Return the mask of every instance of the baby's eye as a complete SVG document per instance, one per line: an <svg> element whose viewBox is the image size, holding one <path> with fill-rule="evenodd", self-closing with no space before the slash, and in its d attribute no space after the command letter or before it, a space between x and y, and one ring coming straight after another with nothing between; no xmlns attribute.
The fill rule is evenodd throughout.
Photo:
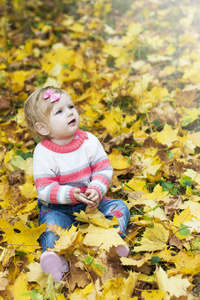
<svg viewBox="0 0 200 300"><path fill-rule="evenodd" d="M62 110L61 109L57 111L56 114L56 115L62 113Z"/></svg>
<svg viewBox="0 0 200 300"><path fill-rule="evenodd" d="M69 104L69 109L73 109L74 107L74 105L72 103L70 106Z"/></svg>

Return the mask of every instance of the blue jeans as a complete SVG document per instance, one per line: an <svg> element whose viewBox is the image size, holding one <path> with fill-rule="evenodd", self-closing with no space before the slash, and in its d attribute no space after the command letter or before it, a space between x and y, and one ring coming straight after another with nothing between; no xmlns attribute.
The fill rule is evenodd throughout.
<svg viewBox="0 0 200 300"><path fill-rule="evenodd" d="M80 212L81 210L85 211L86 207L86 204L82 203L74 205L64 205L50 204L47 206L42 205L38 200L38 205L40 210L39 217L39 225L46 223L48 227L48 225L58 225L65 229L69 228L73 225L76 226L81 223L75 219L77 217L72 214L75 212ZM97 208L104 214L107 219L112 219L114 215L117 217L120 230L119 234L123 237L125 236L128 222L129 222L130 214L129 210L125 203L122 200L116 199L103 198ZM47 228L45 232L40 236L40 241L44 252L48 248L54 248L55 242L59 237Z"/></svg>

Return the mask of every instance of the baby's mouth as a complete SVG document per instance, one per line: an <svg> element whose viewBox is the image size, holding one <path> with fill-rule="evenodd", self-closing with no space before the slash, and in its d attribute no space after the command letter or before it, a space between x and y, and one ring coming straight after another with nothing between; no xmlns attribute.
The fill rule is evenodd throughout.
<svg viewBox="0 0 200 300"><path fill-rule="evenodd" d="M71 120L68 124L68 125L72 125L76 123L76 119L75 118Z"/></svg>

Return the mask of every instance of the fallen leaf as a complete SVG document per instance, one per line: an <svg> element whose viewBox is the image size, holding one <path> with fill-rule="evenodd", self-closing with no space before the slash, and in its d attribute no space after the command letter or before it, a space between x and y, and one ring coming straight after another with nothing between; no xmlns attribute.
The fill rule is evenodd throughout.
<svg viewBox="0 0 200 300"><path fill-rule="evenodd" d="M0 291L5 290L7 285L9 284L9 281L7 277L9 272L7 271L3 272L0 272Z"/></svg>
<svg viewBox="0 0 200 300"><path fill-rule="evenodd" d="M179 274L175 276L168 277L167 273L160 267L156 269L156 277L159 289L164 292L168 295L168 298L166 295L164 299L170 299L169 296L172 297L174 296L178 298L179 297L184 296L188 296L189 294L187 290L187 288L191 286L191 284L188 280L187 278L182 278L182 276L183 275Z"/></svg>
<svg viewBox="0 0 200 300"><path fill-rule="evenodd" d="M163 225L158 223L154 223L153 228L146 228L141 241L140 242L141 245L140 246L136 246L134 247L134 251L154 251L161 250L165 247L169 237L169 231L165 229Z"/></svg>
<svg viewBox="0 0 200 300"><path fill-rule="evenodd" d="M83 244L87 245L88 246L95 246L99 248L99 249L103 249L107 251L113 246L117 247L119 245L124 245L126 244L119 234L119 229L117 228L103 228L95 226L92 224L90 224L87 229L86 229L82 232L86 234L83 240Z"/></svg>

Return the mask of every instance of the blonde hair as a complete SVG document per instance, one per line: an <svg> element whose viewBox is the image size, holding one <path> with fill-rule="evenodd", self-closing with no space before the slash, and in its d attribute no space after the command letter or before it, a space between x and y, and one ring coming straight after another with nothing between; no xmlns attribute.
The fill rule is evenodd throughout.
<svg viewBox="0 0 200 300"><path fill-rule="evenodd" d="M44 96L45 92L49 89L51 89L53 93L58 93L60 94L65 93L71 98L65 91L59 88L56 88L52 86L48 86L37 90L32 93L28 98L25 104L24 109L25 118L29 128L31 130L35 137L42 139L44 138L41 134L39 134L35 128L35 124L38 122L41 122L48 126L48 118L51 111L53 107L53 103L50 102L50 98L44 100ZM45 138L45 139L49 139L51 137L49 136L45 136Z"/></svg>

